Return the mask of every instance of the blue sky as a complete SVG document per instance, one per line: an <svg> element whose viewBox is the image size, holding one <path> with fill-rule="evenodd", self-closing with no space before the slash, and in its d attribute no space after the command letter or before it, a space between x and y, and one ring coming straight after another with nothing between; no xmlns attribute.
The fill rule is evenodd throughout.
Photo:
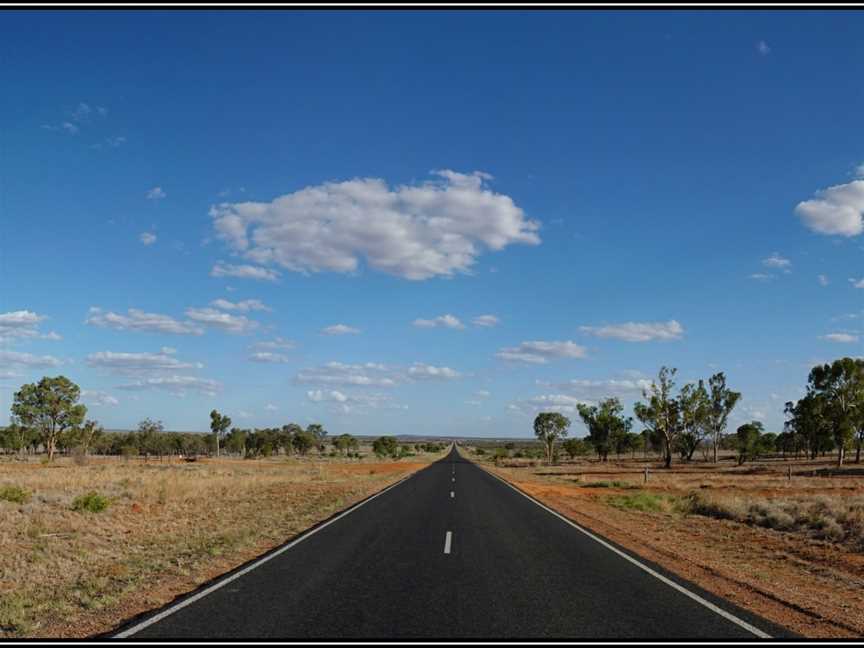
<svg viewBox="0 0 864 648"><path fill-rule="evenodd" d="M629 405L662 364L679 367L679 385L721 370L744 397L732 425L756 418L779 430L784 401L799 397L812 363L862 353L864 164L864 62L860 14L840 12L178 12L4 12L0 26L4 77L0 268L0 422L7 421L11 395L21 383L63 372L81 385L91 415L110 428L134 427L145 416L161 419L169 429L204 430L214 406L245 427L321 421L332 433L530 436L533 415L548 408L573 414L575 404L617 394Z"/></svg>

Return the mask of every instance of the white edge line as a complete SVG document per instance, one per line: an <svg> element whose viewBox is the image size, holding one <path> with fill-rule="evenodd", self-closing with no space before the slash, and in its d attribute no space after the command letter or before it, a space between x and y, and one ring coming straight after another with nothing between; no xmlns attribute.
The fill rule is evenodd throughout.
<svg viewBox="0 0 864 648"><path fill-rule="evenodd" d="M447 530L445 537L444 554L450 554L452 537L452 532Z"/></svg>
<svg viewBox="0 0 864 648"><path fill-rule="evenodd" d="M129 628L112 636L113 639L122 639L127 638L160 621L232 582L280 555L311 536L376 498L406 481L418 473L414 472L404 477L395 483L361 501L345 511L307 532L285 545L228 577L218 581L205 589Z"/></svg>
<svg viewBox="0 0 864 648"><path fill-rule="evenodd" d="M600 544L664 583L724 618L732 622L760 638L767 639L773 638L770 635L696 594L661 574L582 527L553 509L527 494L494 473L482 468L488 474L494 477L518 493Z"/></svg>

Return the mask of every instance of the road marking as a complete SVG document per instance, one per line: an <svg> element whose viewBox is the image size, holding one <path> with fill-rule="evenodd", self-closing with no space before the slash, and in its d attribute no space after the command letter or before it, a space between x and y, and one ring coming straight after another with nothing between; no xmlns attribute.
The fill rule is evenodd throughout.
<svg viewBox="0 0 864 648"><path fill-rule="evenodd" d="M532 502L576 529L582 533L654 577L724 618L760 638L771 639L770 635L698 595L659 573L626 553L613 546L604 540L511 484L502 478L487 470L483 469L489 474Z"/></svg>
<svg viewBox="0 0 864 648"><path fill-rule="evenodd" d="M447 531L445 537L444 554L450 554L451 549L452 533L451 531Z"/></svg>
<svg viewBox="0 0 864 648"><path fill-rule="evenodd" d="M455 477L453 477L452 480L452 482L455 482Z"/></svg>
<svg viewBox="0 0 864 648"><path fill-rule="evenodd" d="M450 493L451 498L454 498L455 497L455 493L456 492L452 491Z"/></svg>
<svg viewBox="0 0 864 648"><path fill-rule="evenodd" d="M316 533L358 509L369 502L406 481L418 473L411 473L395 483L351 507L335 517L314 528L287 544L232 575L218 582L151 617L113 636L114 639L127 638L154 624L227 585L285 552ZM449 553L449 533L445 553Z"/></svg>

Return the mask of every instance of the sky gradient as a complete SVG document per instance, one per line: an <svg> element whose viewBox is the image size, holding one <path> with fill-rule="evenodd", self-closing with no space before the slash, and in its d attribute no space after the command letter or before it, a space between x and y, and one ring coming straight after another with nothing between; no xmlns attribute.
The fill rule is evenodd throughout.
<svg viewBox="0 0 864 648"><path fill-rule="evenodd" d="M730 425L755 418L779 432L784 401L799 398L812 364L862 352L864 165L864 46L860 13L691 11L412 12L21 12L0 15L4 86L0 165L0 423L7 422L12 393L23 383L63 373L81 385L90 416L110 428L130 428L149 415L175 430L205 430L214 406L245 428L321 421L331 433L527 437L536 411L555 409L569 414L581 436L574 404L614 395L631 405L662 364L679 368L678 385L725 370L729 385L745 395Z"/></svg>

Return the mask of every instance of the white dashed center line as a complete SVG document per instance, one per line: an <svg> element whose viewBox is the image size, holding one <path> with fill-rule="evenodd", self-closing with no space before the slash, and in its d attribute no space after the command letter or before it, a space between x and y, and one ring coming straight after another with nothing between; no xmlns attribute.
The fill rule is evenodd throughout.
<svg viewBox="0 0 864 648"><path fill-rule="evenodd" d="M452 491L450 493L451 498L454 498L455 497L455 493L456 492Z"/></svg>
<svg viewBox="0 0 864 648"><path fill-rule="evenodd" d="M452 537L452 532L447 530L445 538L444 554L450 554Z"/></svg>

